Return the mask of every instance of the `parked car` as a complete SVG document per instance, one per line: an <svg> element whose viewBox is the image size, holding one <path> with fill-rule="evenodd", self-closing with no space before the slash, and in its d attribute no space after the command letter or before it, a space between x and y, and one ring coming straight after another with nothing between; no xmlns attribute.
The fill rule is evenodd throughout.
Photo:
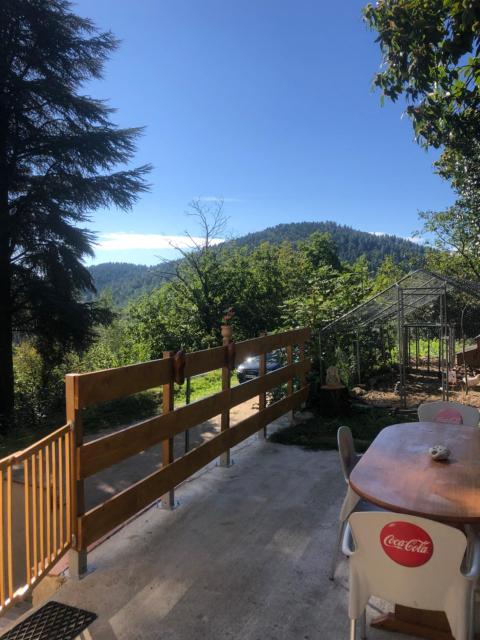
<svg viewBox="0 0 480 640"><path fill-rule="evenodd" d="M239 383L243 383L256 377L259 375L260 357L258 356L252 356L248 358L237 367L237 375ZM266 369L267 373L280 368L283 366L281 355L279 352L273 352L266 355Z"/></svg>

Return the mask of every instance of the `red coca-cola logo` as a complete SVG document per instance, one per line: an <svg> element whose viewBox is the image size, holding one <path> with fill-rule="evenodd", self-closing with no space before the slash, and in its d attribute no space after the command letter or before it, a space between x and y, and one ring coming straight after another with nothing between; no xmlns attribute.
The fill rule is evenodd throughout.
<svg viewBox="0 0 480 640"><path fill-rule="evenodd" d="M428 533L418 526L408 522L396 521L388 524L384 526L380 534L380 541L384 551L392 560L398 564L408 567L417 567L422 565L429 561L433 553L433 543Z"/></svg>

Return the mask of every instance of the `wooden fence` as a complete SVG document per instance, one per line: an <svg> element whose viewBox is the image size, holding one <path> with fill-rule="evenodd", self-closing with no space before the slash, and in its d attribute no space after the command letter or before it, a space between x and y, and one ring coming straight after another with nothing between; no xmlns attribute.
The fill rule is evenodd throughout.
<svg viewBox="0 0 480 640"><path fill-rule="evenodd" d="M296 408L308 398L306 377L311 364L305 353L305 343L310 339L310 329L303 328L235 343L225 337L223 346L193 353L165 352L163 358L155 361L85 374L70 374L66 376L67 418L74 426L75 439L73 508L77 516L74 528L76 550L85 554L87 547L160 498L172 507L176 487L218 456L224 464L228 464L230 448L257 432L282 415ZM163 388L163 413L88 443L83 442L82 410L90 406L117 399L159 386ZM162 442L162 468L86 512L84 482L86 478ZM222 369L222 391L178 408L174 409L174 386L193 376ZM221 419L220 434L174 460L173 441L175 436L219 415ZM231 388L232 370L249 356L259 356L259 377ZM254 397L258 397L259 410L235 425L230 425L230 409ZM267 373L266 354L279 349L286 349L286 365ZM286 396L266 406L267 391L286 384Z"/></svg>
<svg viewBox="0 0 480 640"><path fill-rule="evenodd" d="M73 515L71 504L72 477L71 470L72 448L71 425L66 425L28 448L0 461L0 608L2 612L35 586L59 560L71 546Z"/></svg>
<svg viewBox="0 0 480 640"><path fill-rule="evenodd" d="M174 488L219 456L222 465L229 465L231 448L266 426L280 416L296 408L308 398L306 377L311 364L305 353L305 344L310 338L310 329L298 329L236 343L226 333L223 346L193 353L165 352L163 358L155 361L85 374L67 374L66 379L66 402L67 424L28 448L0 461L0 613L28 593L71 548L74 552L70 559L71 574L80 574L86 570L86 549L93 543L160 498L166 506L174 506ZM90 406L114 400L159 386L163 387L162 414L87 443L83 441L82 410ZM85 479L158 443L162 443L162 467L94 508L85 510ZM201 374L222 369L222 391L178 408L174 408L174 386ZM220 415L220 433L190 451L186 445L184 455L174 459L173 437ZM259 376L232 388L231 378L234 367L250 356L259 356ZM231 408L258 396L258 411L233 426L230 422ZM284 366L267 373L267 353L284 348L286 355ZM281 385L286 386L286 395L267 406L267 392Z"/></svg>

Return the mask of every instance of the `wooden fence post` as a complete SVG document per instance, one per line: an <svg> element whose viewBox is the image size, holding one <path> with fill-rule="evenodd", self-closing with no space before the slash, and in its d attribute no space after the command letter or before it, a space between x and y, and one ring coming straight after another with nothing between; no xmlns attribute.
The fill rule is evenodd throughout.
<svg viewBox="0 0 480 640"><path fill-rule="evenodd" d="M187 377L185 381L185 405L189 405L191 401L191 378ZM188 453L190 446L190 430L186 428L184 436L184 454Z"/></svg>
<svg viewBox="0 0 480 640"><path fill-rule="evenodd" d="M174 375L173 360L172 365L171 374L169 382L163 385L162 410L162 414L166 414L174 410ZM174 438L169 438L162 441L162 467L165 467L174 461ZM162 506L167 509L172 510L175 506L175 498L174 489L171 490L161 498ZM163 358L171 358L175 355L175 351L163 351Z"/></svg>
<svg viewBox="0 0 480 640"><path fill-rule="evenodd" d="M228 346L232 340L232 329L231 325L222 325L221 329L223 346L226 347L225 352L225 366L222 367L222 391L226 391L229 392L231 387L231 365L228 350ZM221 413L221 432L227 431L230 427L230 406L226 410ZM230 448L228 449L220 455L220 466L225 467L230 467L232 464Z"/></svg>
<svg viewBox="0 0 480 640"><path fill-rule="evenodd" d="M85 513L85 496L84 481L80 478L79 459L79 449L83 444L83 426L81 412L77 407L77 374L67 374L65 378L66 396L66 418L71 427L70 450L66 455L70 455L71 495L71 521L72 547L69 552L69 568L71 577L79 578L87 572L87 551L79 535L79 517Z"/></svg>
<svg viewBox="0 0 480 640"><path fill-rule="evenodd" d="M265 376L267 372L266 361L266 353L261 353L259 356L259 377ZM259 393L259 412L263 411L266 407L266 392ZM266 438L267 436L267 425L263 429L263 437ZM266 336L269 334L266 332L261 332L261 337Z"/></svg>

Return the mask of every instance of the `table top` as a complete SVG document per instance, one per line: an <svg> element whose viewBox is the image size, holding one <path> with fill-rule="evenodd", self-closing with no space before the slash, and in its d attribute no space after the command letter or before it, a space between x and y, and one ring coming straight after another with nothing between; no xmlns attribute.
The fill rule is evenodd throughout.
<svg viewBox="0 0 480 640"><path fill-rule="evenodd" d="M480 523L480 428L425 422L416 422L389 426L381 431L350 474L350 485L357 494L371 502L389 510L412 514L450 523ZM438 443L450 448L451 454L449 461L437 462L431 459L428 449Z"/></svg>

